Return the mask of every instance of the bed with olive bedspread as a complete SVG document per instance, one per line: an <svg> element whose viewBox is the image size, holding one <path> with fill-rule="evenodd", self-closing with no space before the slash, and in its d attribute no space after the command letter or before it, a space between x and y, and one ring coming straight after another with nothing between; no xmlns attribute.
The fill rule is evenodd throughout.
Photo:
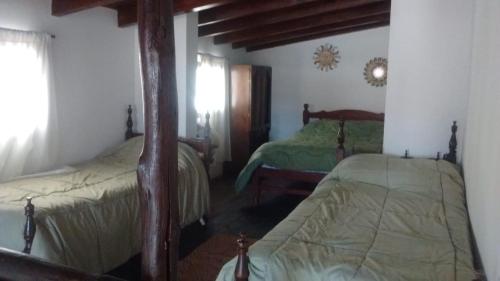
<svg viewBox="0 0 500 281"><path fill-rule="evenodd" d="M29 196L36 209L33 222L37 229L30 250L32 255L43 258L54 263L70 266L89 273L104 273L124 263L131 257L139 253L141 248L141 229L138 187L136 170L139 156L143 145L144 137L138 135L112 150L104 153L92 160L72 167L56 174L22 179L0 184L0 247L16 250L23 249L25 242L21 234L25 222L23 209ZM186 144L179 142L178 159L178 189L180 224L184 226L196 221L209 212L209 188L207 174L202 161L195 150Z"/></svg>
<svg viewBox="0 0 500 281"><path fill-rule="evenodd" d="M289 216L249 249L248 258L249 280L312 280L364 281L371 280L474 280L474 275L463 180L457 166L447 161L426 159L410 159L378 154L363 154L349 157L338 164L334 170L325 177L312 194L300 204ZM223 267L217 280L222 281L234 280L236 258Z"/></svg>

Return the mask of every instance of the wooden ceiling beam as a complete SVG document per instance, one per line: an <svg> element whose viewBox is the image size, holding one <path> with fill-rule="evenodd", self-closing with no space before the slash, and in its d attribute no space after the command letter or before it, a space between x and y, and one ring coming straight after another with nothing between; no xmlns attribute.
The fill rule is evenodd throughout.
<svg viewBox="0 0 500 281"><path fill-rule="evenodd" d="M328 34L340 31L350 30L351 28L364 27L368 26L370 28L373 24L382 23L388 24L390 18L390 14L389 13L381 15L372 16L343 22L339 24L328 25L316 27L300 30L279 34L274 35L267 37L260 37L256 39L247 40L233 43L232 46L234 48L250 47L254 46L270 44L276 42L285 41L308 36L324 34L326 33Z"/></svg>
<svg viewBox="0 0 500 281"><path fill-rule="evenodd" d="M351 27L344 28L333 31L328 31L323 33L313 34L286 40L273 42L265 44L258 45L247 47L246 50L248 52L256 51L271 48L277 47L290 44L306 41L337 35L359 31L389 25L389 21L384 22L373 23Z"/></svg>
<svg viewBox="0 0 500 281"><path fill-rule="evenodd" d="M323 13L338 11L350 8L360 7L365 5L384 2L384 0L339 0L337 1L319 1L291 7L263 13L250 15L238 18L205 25L199 27L198 33L200 37L209 36L213 36L264 25L311 16Z"/></svg>
<svg viewBox="0 0 500 281"><path fill-rule="evenodd" d="M220 35L214 37L214 43L219 44L230 43L272 36L278 34L315 27L328 25L339 24L343 22L371 16L383 15L389 13L390 13L390 1L386 1L381 3L367 5L362 7L343 10L341 11L329 12L294 20L286 21L273 24L260 26L253 28L238 31Z"/></svg>
<svg viewBox="0 0 500 281"><path fill-rule="evenodd" d="M130 4L124 5L117 7L118 17L117 15L118 22L118 26L121 27L126 27L137 23L137 5L136 3L132 3Z"/></svg>
<svg viewBox="0 0 500 281"><path fill-rule="evenodd" d="M237 18L254 14L262 13L280 9L287 8L307 3L319 1L320 0L277 0L279 1L271 0L251 0L247 1L243 1L240 3L236 3L215 8L199 12L199 19L198 23L200 26L225 20Z"/></svg>
<svg viewBox="0 0 500 281"><path fill-rule="evenodd" d="M101 6L111 6L118 5L121 3L131 3L127 0L52 0L52 15L57 16L61 16ZM226 4L246 1L244 0L174 0L174 14L185 13L195 11L199 11L212 8ZM134 22L138 22L136 18Z"/></svg>

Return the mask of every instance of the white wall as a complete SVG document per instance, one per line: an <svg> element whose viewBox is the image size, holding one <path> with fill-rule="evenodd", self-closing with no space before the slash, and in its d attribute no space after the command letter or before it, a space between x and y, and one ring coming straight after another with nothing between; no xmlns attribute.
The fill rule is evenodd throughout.
<svg viewBox="0 0 500 281"><path fill-rule="evenodd" d="M470 65L473 15L475 1L465 0L422 0L418 1L392 0L389 54L389 71L386 104L386 115L384 145L384 152L401 155L406 148L414 156L430 156L439 151L446 152L450 133L449 128L453 120L458 120L459 159L462 146L466 116L466 109L469 90Z"/></svg>
<svg viewBox="0 0 500 281"><path fill-rule="evenodd" d="M243 49L232 49L231 44L221 44L217 45L213 44L213 37L204 37L198 39L198 52L201 53L211 54L211 55L220 57L224 57L229 60L229 64L240 64L249 63L249 57L247 52Z"/></svg>
<svg viewBox="0 0 500 281"><path fill-rule="evenodd" d="M248 54L248 60L251 64L272 66L272 110L271 139L277 139L289 137L302 127L302 111L304 103L309 103L311 110L361 109L377 112L384 112L386 87L373 87L366 82L363 75L365 64L374 57L388 57L389 27L384 27L331 37L252 52ZM324 72L317 69L313 63L313 54L318 47L325 43L329 43L339 48L341 58L338 67L332 71ZM391 75L391 63L389 59L389 75Z"/></svg>
<svg viewBox="0 0 500 281"><path fill-rule="evenodd" d="M464 154L464 171L467 190L468 205L473 229L486 273L489 281L500 281L500 205L498 201L500 197L500 178L499 169L500 149L500 133L498 125L500 118L500 56L498 52L500 48L500 17L500 2L496 0L487 0L485 1L476 1L476 6L472 68L471 91L469 102L468 117Z"/></svg>
<svg viewBox="0 0 500 281"><path fill-rule="evenodd" d="M111 9L99 8L58 18L51 16L51 0L1 0L0 5L0 27L16 29L50 32L56 36L53 43L53 57L60 136L60 153L61 163L72 163L90 158L105 149L123 140L125 129L126 105L134 102L135 83L134 70L134 52L135 28L117 28L116 15Z"/></svg>

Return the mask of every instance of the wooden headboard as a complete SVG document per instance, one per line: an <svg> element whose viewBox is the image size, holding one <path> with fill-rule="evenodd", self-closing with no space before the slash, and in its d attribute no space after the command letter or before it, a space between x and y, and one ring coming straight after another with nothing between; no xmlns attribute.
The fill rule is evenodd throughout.
<svg viewBox="0 0 500 281"><path fill-rule="evenodd" d="M217 147L211 143L210 132L211 134L211 128L209 123L210 119L210 114L207 113L205 116L205 124L203 128L203 136L198 136L194 138L178 137L178 141L186 144L193 148L197 152L204 164L207 174L209 173L209 167L214 159L213 150ZM134 137L143 135L143 133L133 132L133 125L132 114L133 110L131 105L129 105L127 111L127 115L128 115L126 123L127 128L125 135L125 140L127 140Z"/></svg>
<svg viewBox="0 0 500 281"><path fill-rule="evenodd" d="M303 117L303 121L304 125L308 124L311 118L322 119L326 119L344 121L350 120L365 121L371 120L374 121L379 121L384 122L385 117L384 113L376 113L367 111L359 110L345 110L327 111L309 112L309 104L304 104Z"/></svg>
<svg viewBox="0 0 500 281"><path fill-rule="evenodd" d="M346 153L344 145L345 140L344 123L346 121L377 121L384 122L385 117L384 113L376 113L367 111L359 110L345 110L327 111L309 112L309 104L304 104L303 117L303 122L304 126L308 124L311 118L320 119L339 120L339 131L337 137L337 141L338 145L336 149L336 158L338 163L339 162L346 157L345 153Z"/></svg>

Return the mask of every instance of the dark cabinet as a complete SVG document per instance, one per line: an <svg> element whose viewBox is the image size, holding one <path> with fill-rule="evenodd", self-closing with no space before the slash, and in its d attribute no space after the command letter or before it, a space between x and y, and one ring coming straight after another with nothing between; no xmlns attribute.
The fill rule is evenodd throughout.
<svg viewBox="0 0 500 281"><path fill-rule="evenodd" d="M263 66L243 65L232 65L231 70L231 151L232 157L231 170L237 170L238 171L244 167L252 153L262 144L269 140L269 136L271 116L271 84L272 72L270 67Z"/></svg>

